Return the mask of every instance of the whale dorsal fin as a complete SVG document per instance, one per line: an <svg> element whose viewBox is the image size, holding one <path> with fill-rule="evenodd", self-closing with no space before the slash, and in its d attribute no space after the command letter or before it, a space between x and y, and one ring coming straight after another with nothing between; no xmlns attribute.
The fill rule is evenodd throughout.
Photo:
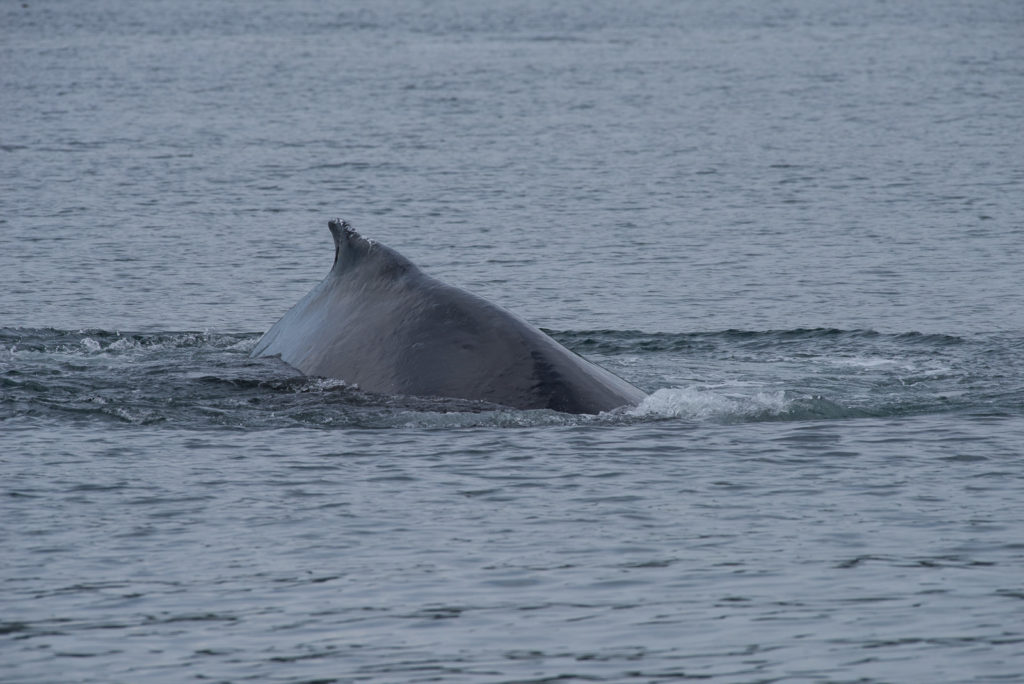
<svg viewBox="0 0 1024 684"><path fill-rule="evenodd" d="M397 252L373 240L365 238L352 228L351 224L341 219L335 219L327 222L335 243L335 256L331 273L340 274L357 267L370 266L380 271L381 275L396 277L406 272L419 270L413 263Z"/></svg>

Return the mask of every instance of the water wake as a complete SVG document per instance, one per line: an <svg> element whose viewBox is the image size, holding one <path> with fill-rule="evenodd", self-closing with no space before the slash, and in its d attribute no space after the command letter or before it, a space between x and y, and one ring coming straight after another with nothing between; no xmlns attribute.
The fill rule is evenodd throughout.
<svg viewBox="0 0 1024 684"><path fill-rule="evenodd" d="M247 356L259 334L182 331L139 333L113 331L0 328L0 420L12 426L21 421L102 421L125 425L164 424L189 428L271 429L291 426L449 429L480 426L503 427L680 421L723 423L835 419L953 412L1024 415L1024 365L1020 335L969 339L954 336L906 334L885 335L870 331L812 330L670 334L635 331L565 331L553 333L563 343L651 392L639 406L595 416L569 417L549 411L511 411L503 407L461 400L372 395L338 380L305 377L276 359L251 359Z"/></svg>

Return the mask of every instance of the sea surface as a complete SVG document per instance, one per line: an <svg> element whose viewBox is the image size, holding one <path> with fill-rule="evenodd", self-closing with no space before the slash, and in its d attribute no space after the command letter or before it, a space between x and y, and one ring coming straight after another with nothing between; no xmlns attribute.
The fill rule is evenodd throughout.
<svg viewBox="0 0 1024 684"><path fill-rule="evenodd" d="M436 0L199 2L26 0L0 3L0 681L5 683L264 682L1024 682L1024 5L1018 0L862 2ZM497 409L472 402L372 395L335 380L304 377L277 360L248 358L257 338L329 271L334 252L326 221L337 216L410 258L428 273L508 308L650 394L642 404L591 417Z"/></svg>

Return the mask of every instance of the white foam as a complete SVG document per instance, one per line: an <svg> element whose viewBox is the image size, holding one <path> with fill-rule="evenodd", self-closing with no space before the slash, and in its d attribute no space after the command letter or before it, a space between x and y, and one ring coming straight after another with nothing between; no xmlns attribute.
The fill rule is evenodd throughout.
<svg viewBox="0 0 1024 684"><path fill-rule="evenodd" d="M296 389L296 393L328 391L334 389L345 388L358 389L358 385L351 385L340 379L326 378L311 378L308 382Z"/></svg>
<svg viewBox="0 0 1024 684"><path fill-rule="evenodd" d="M251 337L239 341L226 347L229 350L234 351L251 352L260 338L258 337Z"/></svg>
<svg viewBox="0 0 1024 684"><path fill-rule="evenodd" d="M683 418L695 420L707 420L751 417L765 414L776 415L785 411L790 402L786 399L784 391L761 391L751 394L726 393L697 387L677 387L657 390L628 412L629 416L646 417Z"/></svg>
<svg viewBox="0 0 1024 684"><path fill-rule="evenodd" d="M140 347L140 345L136 340L120 337L118 339L111 343L105 348L109 351L125 351L129 349L136 349Z"/></svg>

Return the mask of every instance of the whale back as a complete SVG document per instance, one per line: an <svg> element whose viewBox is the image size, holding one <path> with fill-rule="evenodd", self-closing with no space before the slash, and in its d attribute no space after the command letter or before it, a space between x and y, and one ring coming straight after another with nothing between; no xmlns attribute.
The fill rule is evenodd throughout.
<svg viewBox="0 0 1024 684"><path fill-rule="evenodd" d="M330 273L278 321L256 344L252 356L277 356L304 374L341 379L366 391L389 394L448 397L485 401L521 409L546 408L569 413L595 413L638 402L645 396L642 391L608 371L576 355L526 321L477 296L423 274L410 260L380 243L363 238L344 221L329 222L335 243L335 260Z"/></svg>

